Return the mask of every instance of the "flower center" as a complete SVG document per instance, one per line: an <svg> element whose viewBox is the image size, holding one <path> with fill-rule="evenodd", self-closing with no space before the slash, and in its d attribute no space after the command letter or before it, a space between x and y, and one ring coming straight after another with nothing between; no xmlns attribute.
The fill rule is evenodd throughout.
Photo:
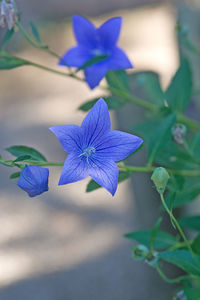
<svg viewBox="0 0 200 300"><path fill-rule="evenodd" d="M98 56L102 56L106 54L102 51L103 50L98 49L94 49L92 52L93 55Z"/></svg>
<svg viewBox="0 0 200 300"><path fill-rule="evenodd" d="M96 151L94 147L90 146L88 147L83 149L82 151L83 151L79 156L79 157L84 156L82 157L86 158L87 163L89 164L89 157L91 157L95 152Z"/></svg>

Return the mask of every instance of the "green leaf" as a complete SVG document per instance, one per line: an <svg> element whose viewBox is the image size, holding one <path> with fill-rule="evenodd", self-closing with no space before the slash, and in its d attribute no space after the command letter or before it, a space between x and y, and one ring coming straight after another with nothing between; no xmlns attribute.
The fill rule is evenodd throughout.
<svg viewBox="0 0 200 300"><path fill-rule="evenodd" d="M33 148L25 146L19 145L15 145L17 146L12 146L8 148L4 149L13 155L17 157L19 157L27 155L31 157L31 160L42 161L46 162L47 161L46 159L40 152Z"/></svg>
<svg viewBox="0 0 200 300"><path fill-rule="evenodd" d="M193 251L197 254L200 255L200 235L199 233L193 241L191 246Z"/></svg>
<svg viewBox="0 0 200 300"><path fill-rule="evenodd" d="M163 260L173 264L179 267L185 271L194 275L196 275L200 276L200 268L197 264L190 252L186 250L177 250L173 251L170 251L162 252L158 254L158 257ZM199 261L200 264L200 257L196 255L196 257Z"/></svg>
<svg viewBox="0 0 200 300"><path fill-rule="evenodd" d="M185 182L183 187L182 190L176 190L178 191L170 190L166 198L166 203L168 204L172 202L173 202L173 207L177 207L192 201L196 199L196 198L200 193L200 178L198 177L185 177ZM172 200L173 196L175 198Z"/></svg>
<svg viewBox="0 0 200 300"><path fill-rule="evenodd" d="M12 29L7 31L4 38L2 43L1 50L2 52L4 50L8 42L12 37L15 32L13 27Z"/></svg>
<svg viewBox="0 0 200 300"><path fill-rule="evenodd" d="M100 188L102 187L93 180L91 180L88 184L86 190L86 192L90 192L95 190L99 188ZM119 171L119 176L118 181L119 183L127 179L131 176L131 172L127 171Z"/></svg>
<svg viewBox="0 0 200 300"><path fill-rule="evenodd" d="M13 68L19 67L24 65L28 65L29 63L26 61L22 59L17 58L10 56L5 56L1 54L0 55L0 70L12 69Z"/></svg>
<svg viewBox="0 0 200 300"><path fill-rule="evenodd" d="M184 289L184 295L186 296L186 300L200 300L200 289L194 288L195 287L189 288L190 287Z"/></svg>
<svg viewBox="0 0 200 300"><path fill-rule="evenodd" d="M107 97L103 97L103 98L107 104L108 105L108 109L112 110L112 109L114 110L119 108L123 106L126 103L121 99L113 96L109 96ZM89 101L80 106L79 109L86 112L86 111L90 110L99 99L100 98L96 98L94 99Z"/></svg>
<svg viewBox="0 0 200 300"><path fill-rule="evenodd" d="M157 249L165 249L175 245L177 241L175 237L163 231L158 231L155 237L154 242L154 248ZM127 238L134 240L150 248L151 244L152 232L152 230L140 230L142 231L137 231L125 234L124 236Z"/></svg>
<svg viewBox="0 0 200 300"><path fill-rule="evenodd" d="M29 160L31 159L31 156L29 155L23 155L18 157L16 157L18 158L13 161L14 163L17 162Z"/></svg>
<svg viewBox="0 0 200 300"><path fill-rule="evenodd" d="M117 89L128 91L130 91L129 82L129 78L126 72L127 71L121 70L119 71L111 71L107 72L106 76L106 80L108 84L112 91L112 88Z"/></svg>
<svg viewBox="0 0 200 300"><path fill-rule="evenodd" d="M157 221L153 228L151 232L151 242L150 240L151 249L153 252L155 240L157 235L158 234L160 225L162 221L162 220L161 216Z"/></svg>
<svg viewBox="0 0 200 300"><path fill-rule="evenodd" d="M187 228L198 231L200 231L200 215L194 215L196 216L184 217L180 219L179 220L180 225Z"/></svg>
<svg viewBox="0 0 200 300"><path fill-rule="evenodd" d="M151 72L139 72L137 73L133 73L129 75L130 78L134 80L134 84L136 84L141 90L142 94L153 103L159 106L163 106L164 104L164 102L165 96L160 84L159 76L157 73Z"/></svg>
<svg viewBox="0 0 200 300"><path fill-rule="evenodd" d="M103 61L107 59L109 57L106 55L98 55L100 56L96 56L90 59L85 63L78 68L76 72L79 72L77 71L83 70L93 65Z"/></svg>
<svg viewBox="0 0 200 300"><path fill-rule="evenodd" d="M10 175L10 179L14 179L20 177L21 172L16 172Z"/></svg>
<svg viewBox="0 0 200 300"><path fill-rule="evenodd" d="M165 94L166 99L169 105L174 111L183 112L189 103L191 99L192 91L192 75L190 66L189 61L185 58L183 58L181 62L180 66L172 80Z"/></svg>
<svg viewBox="0 0 200 300"><path fill-rule="evenodd" d="M37 28L33 22L30 22L30 26L31 26L32 33L36 40L39 44L43 44L42 43L39 32Z"/></svg>
<svg viewBox="0 0 200 300"><path fill-rule="evenodd" d="M171 140L171 129L173 125L174 125L176 121L176 117L175 114L169 114L168 116L163 119L157 120L150 120L144 123L135 125L134 130L140 134L144 140L147 146L148 150L148 163L151 164L153 163L157 155L164 149L167 142Z"/></svg>

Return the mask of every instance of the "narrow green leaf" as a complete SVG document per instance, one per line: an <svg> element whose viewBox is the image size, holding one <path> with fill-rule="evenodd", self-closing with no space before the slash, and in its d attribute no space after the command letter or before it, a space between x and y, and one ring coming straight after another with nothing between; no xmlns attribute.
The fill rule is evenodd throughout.
<svg viewBox="0 0 200 300"><path fill-rule="evenodd" d="M155 237L154 242L154 248L157 249L165 249L170 247L174 245L177 241L175 237L163 231L158 231ZM142 231L137 231L125 234L124 236L127 238L137 241L137 242L142 244L149 248L150 248L151 244L152 232L152 230L140 230Z"/></svg>
<svg viewBox="0 0 200 300"><path fill-rule="evenodd" d="M158 254L158 257L163 260L173 264L179 267L185 271L194 275L196 275L200 276L200 268L197 264L190 252L186 250L177 250L173 251L170 251L162 252ZM195 255L197 256L196 257L199 261L200 264L200 256Z"/></svg>
<svg viewBox="0 0 200 300"><path fill-rule="evenodd" d="M121 99L113 96L109 96L107 97L103 97L103 98L107 104L108 105L108 109L112 110L112 109L114 110L119 108L123 106L126 103ZM100 98L96 98L94 99L89 101L80 106L79 109L86 112L86 111L90 110L93 106L99 99Z"/></svg>
<svg viewBox="0 0 200 300"><path fill-rule="evenodd" d="M5 56L0 54L0 70L12 69L13 68L19 67L24 65L28 65L28 62L22 59L17 58L10 56Z"/></svg>
<svg viewBox="0 0 200 300"><path fill-rule="evenodd" d="M109 57L106 55L98 55L100 56L96 56L88 60L88 61L78 68L76 72L81 71L79 70L83 70L93 65L103 61L107 59Z"/></svg>
<svg viewBox="0 0 200 300"><path fill-rule="evenodd" d="M33 148L25 146L19 145L15 145L17 146L12 146L8 148L4 149L13 155L17 157L21 157L22 156L27 155L31 157L31 160L42 161L47 161L46 159L40 152Z"/></svg>
<svg viewBox="0 0 200 300"><path fill-rule="evenodd" d="M14 179L19 177L21 173L22 172L16 172L10 175L10 179Z"/></svg>
<svg viewBox="0 0 200 300"><path fill-rule="evenodd" d="M36 40L39 44L43 44L42 43L39 32L37 28L33 22L30 22L30 26L31 26L32 33Z"/></svg>
<svg viewBox="0 0 200 300"><path fill-rule="evenodd" d="M159 231L159 228L162 221L162 220L161 216L157 221L153 228L151 232L151 236L150 247L153 252L154 249L154 245L155 239Z"/></svg>
<svg viewBox="0 0 200 300"><path fill-rule="evenodd" d="M190 66L189 61L185 58L183 58L181 62L180 66L172 80L165 94L166 99L169 105L174 111L183 112L189 103L191 99L192 91L192 75Z"/></svg>
<svg viewBox="0 0 200 300"><path fill-rule="evenodd" d="M130 91L129 82L129 78L126 72L127 71L121 70L117 71L111 71L107 72L106 76L106 80L111 89L114 88L114 89L118 89L128 91Z"/></svg>
<svg viewBox="0 0 200 300"><path fill-rule="evenodd" d="M1 50L2 52L4 50L7 44L12 37L15 32L13 28L11 30L7 30L6 34L5 35L2 43Z"/></svg>
<svg viewBox="0 0 200 300"><path fill-rule="evenodd" d="M193 251L197 254L200 255L200 235L199 233L193 241L191 246Z"/></svg>
<svg viewBox="0 0 200 300"><path fill-rule="evenodd" d="M91 180L88 184L86 190L86 192L90 192L95 190L99 188L100 188L102 187L93 180ZM118 181L119 183L127 179L131 176L131 172L127 171L119 171L119 176Z"/></svg>
<svg viewBox="0 0 200 300"><path fill-rule="evenodd" d="M17 162L24 161L28 160L32 158L30 155L22 155L18 157L16 157L18 158L13 161L14 163Z"/></svg>
<svg viewBox="0 0 200 300"><path fill-rule="evenodd" d="M180 219L179 220L180 225L187 228L198 231L200 231L200 215L194 215L196 216L184 217Z"/></svg>

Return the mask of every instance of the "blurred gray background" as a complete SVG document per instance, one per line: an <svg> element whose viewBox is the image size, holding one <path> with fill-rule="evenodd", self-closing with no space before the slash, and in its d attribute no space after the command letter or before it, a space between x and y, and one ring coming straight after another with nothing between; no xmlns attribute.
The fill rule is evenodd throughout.
<svg viewBox="0 0 200 300"><path fill-rule="evenodd" d="M174 288L163 282L152 268L142 263L131 260L131 242L123 238L124 233L153 226L160 214L159 208L160 204L156 194L153 190L149 175L134 174L130 180L120 184L114 199L103 189L87 194L85 190L88 180L60 187L56 186L62 168L52 168L50 178L50 191L36 198L30 198L16 186L16 180L8 180L13 170L0 166L0 282L0 300L154 300L167 300L172 298ZM71 14L87 15L97 26L110 17L121 15L123 20L120 44L133 62L136 70L153 70L159 73L163 86L167 86L178 65L178 54L175 28L177 18L189 25L192 41L199 43L199 1L109 0L105 1L91 0L23 1L17 0L17 4L22 15L22 21L26 27L30 21L37 20L42 38L56 52L60 55L75 44L71 24ZM87 86L72 79L60 77L32 67L26 67L0 73L0 129L1 153L5 158L10 156L1 150L13 144L23 144L35 147L47 156L50 161L63 161L66 155L56 138L49 132L48 127L60 124L80 124L85 114L77 109L84 101L102 95L101 90L90 91ZM23 57L59 70L56 59L33 48L25 42L18 32L9 46L9 51ZM121 110L111 114L113 129L129 131L130 126L145 117L142 109L132 105L128 105ZM141 165L145 162L145 154L141 151L133 157L131 163ZM0 38L5 33L1 29Z"/></svg>

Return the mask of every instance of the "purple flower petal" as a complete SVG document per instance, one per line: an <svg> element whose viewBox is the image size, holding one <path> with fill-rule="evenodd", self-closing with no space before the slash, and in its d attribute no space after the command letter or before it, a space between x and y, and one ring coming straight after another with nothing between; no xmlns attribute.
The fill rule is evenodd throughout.
<svg viewBox="0 0 200 300"><path fill-rule="evenodd" d="M68 153L74 152L79 153L81 152L82 146L82 128L76 125L58 125L50 128L49 129L56 135L65 151Z"/></svg>
<svg viewBox="0 0 200 300"><path fill-rule="evenodd" d="M121 26L122 24L122 18L120 17L116 17L111 19L110 19L103 24L102 24L100 28L97 29L99 35L101 40L102 45L104 49L112 49L116 44L119 38Z"/></svg>
<svg viewBox="0 0 200 300"><path fill-rule="evenodd" d="M44 192L48 191L48 183L49 171L47 168L43 168L38 166L31 165L26 167L21 171L20 177L17 183L18 186L28 193L29 196L32 197L36 196Z"/></svg>
<svg viewBox="0 0 200 300"><path fill-rule="evenodd" d="M106 61L103 62L99 63L98 63L85 69L84 72L86 81L91 89L94 89L100 82L104 77L105 76L108 69L107 66Z"/></svg>
<svg viewBox="0 0 200 300"><path fill-rule="evenodd" d="M95 153L98 158L104 158L113 160L116 162L124 159L137 149L142 143L142 139L134 135L127 133L119 131L113 131L110 131L104 135L100 141L93 146L96 148L96 153Z"/></svg>
<svg viewBox="0 0 200 300"><path fill-rule="evenodd" d="M96 29L95 27L90 21L83 17L78 15L74 15L72 19L73 25L74 34L79 45L85 46L89 48L94 48L96 45Z"/></svg>
<svg viewBox="0 0 200 300"><path fill-rule="evenodd" d="M96 103L87 115L83 121L81 127L83 130L84 140L83 144L86 146L89 146L94 144L96 140L100 139L106 132L110 130L110 126L111 126L109 113L107 105L103 99L101 97Z"/></svg>
<svg viewBox="0 0 200 300"><path fill-rule="evenodd" d="M86 47L76 46L77 47L73 47L66 52L62 57L59 62L59 65L64 66L75 67L79 67L89 60L92 56L90 55L88 50Z"/></svg>
<svg viewBox="0 0 200 300"><path fill-rule="evenodd" d="M67 184L81 180L87 177L88 177L88 169L87 171L88 166L86 160L82 159L76 154L70 154L65 161L62 172L59 182L59 185Z"/></svg>
<svg viewBox="0 0 200 300"><path fill-rule="evenodd" d="M113 50L112 54L108 62L108 64L107 66L109 70L119 70L126 69L134 67L133 66L127 56L124 52L123 50L118 47L115 47Z"/></svg>
<svg viewBox="0 0 200 300"><path fill-rule="evenodd" d="M114 161L104 159L100 160L96 160L95 158L94 162L94 166L93 167L89 169L89 176L91 176L93 180L95 180L98 184L102 186L106 189L114 196L115 193L117 188L118 181L118 177L119 171L117 166Z"/></svg>

